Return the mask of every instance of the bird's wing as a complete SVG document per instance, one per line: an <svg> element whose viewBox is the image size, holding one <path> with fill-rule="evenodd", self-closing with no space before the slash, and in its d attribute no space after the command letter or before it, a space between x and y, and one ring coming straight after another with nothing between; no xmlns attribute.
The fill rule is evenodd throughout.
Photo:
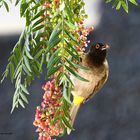
<svg viewBox="0 0 140 140"><path fill-rule="evenodd" d="M109 68L107 60L106 59L103 66L104 68L104 72L100 75L100 79L98 76L99 79L97 80L95 85L94 86L93 90L86 99L85 102L92 98L103 86L106 82L108 78L109 70ZM98 71L100 74L99 68Z"/></svg>
<svg viewBox="0 0 140 140"><path fill-rule="evenodd" d="M107 80L108 76L108 72L104 73L106 74L101 78L101 81L100 79L96 85L95 85L93 90L91 94L86 98L84 102L86 102L90 99L94 97L97 92L102 88L104 84Z"/></svg>
<svg viewBox="0 0 140 140"><path fill-rule="evenodd" d="M90 67L89 66L90 70L84 71L86 70L78 69L78 74L82 77L88 80L89 82L82 81L73 76L70 77L70 78L72 81L74 85L74 87L72 91L72 94L75 96L81 96L85 98L85 100L88 100L96 94L99 89L101 89L104 84L106 81L108 77L108 64L106 60L104 63L105 64L100 67ZM85 60L85 58L83 58L83 62L82 63L85 67L85 64L87 64Z"/></svg>

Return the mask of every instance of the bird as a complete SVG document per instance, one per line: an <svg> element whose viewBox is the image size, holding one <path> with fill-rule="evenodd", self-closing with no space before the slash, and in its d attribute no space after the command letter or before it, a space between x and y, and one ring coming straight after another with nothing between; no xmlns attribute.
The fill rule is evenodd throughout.
<svg viewBox="0 0 140 140"><path fill-rule="evenodd" d="M71 120L70 123L72 127L73 127L78 111L82 103L84 103L95 96L97 92L101 89L106 82L108 78L109 72L109 67L108 62L106 57L108 48L110 48L109 45L101 43L96 43L92 45L87 53L83 53L82 57L81 55L81 60L80 64L83 66L88 68L88 70L80 69L77 70L77 73L82 77L88 80L88 82L82 81L71 75L70 78L73 84L73 88L71 92L73 97L72 108L71 106L70 113ZM67 134L69 134L71 133L71 129L69 128L67 128Z"/></svg>

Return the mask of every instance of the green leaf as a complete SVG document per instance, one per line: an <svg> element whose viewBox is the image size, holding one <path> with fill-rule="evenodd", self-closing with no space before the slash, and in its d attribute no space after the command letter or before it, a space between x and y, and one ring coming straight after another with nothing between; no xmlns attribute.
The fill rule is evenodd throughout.
<svg viewBox="0 0 140 140"><path fill-rule="evenodd" d="M115 1L112 6L112 8L117 7L117 6L119 2L119 0L115 0Z"/></svg>
<svg viewBox="0 0 140 140"><path fill-rule="evenodd" d="M89 70L89 68L75 63L69 60L65 57L65 59L70 65L71 66L75 68L79 68L85 70Z"/></svg>
<svg viewBox="0 0 140 140"><path fill-rule="evenodd" d="M56 85L59 85L60 78L64 75L63 74L61 71L56 78Z"/></svg>
<svg viewBox="0 0 140 140"><path fill-rule="evenodd" d="M13 103L11 111L11 115L17 105L18 103L18 101L14 102Z"/></svg>
<svg viewBox="0 0 140 140"><path fill-rule="evenodd" d="M71 120L70 111L69 112L70 105L64 98L63 101L63 106L62 107L64 111L64 115L70 120ZM69 104L69 105L68 106L68 104Z"/></svg>
<svg viewBox="0 0 140 140"><path fill-rule="evenodd" d="M78 73L73 70L69 67L65 65L66 69L74 76L78 79L82 81L89 82L88 80L84 78L79 75L78 74Z"/></svg>
<svg viewBox="0 0 140 140"><path fill-rule="evenodd" d="M35 44L37 44L37 42L39 42L41 38L46 36L47 35L43 32L39 32L41 33L36 33L36 34L35 38L34 36ZM35 45L35 46L36 46L37 45Z"/></svg>
<svg viewBox="0 0 140 140"><path fill-rule="evenodd" d="M35 60L34 65L38 70L39 70L41 66L40 62L36 61Z"/></svg>
<svg viewBox="0 0 140 140"><path fill-rule="evenodd" d="M66 129L64 124L63 123L62 119L58 120L60 121L60 125L63 130L63 132L60 136L60 137L63 136L64 136Z"/></svg>
<svg viewBox="0 0 140 140"><path fill-rule="evenodd" d="M127 12L125 13L128 13L128 5L124 2L122 0L122 5L123 9Z"/></svg>
<svg viewBox="0 0 140 140"><path fill-rule="evenodd" d="M59 52L63 49L60 48L58 49L52 54L50 59L47 65L48 69L50 66L50 64L51 66L53 62L54 64L54 60L56 57L56 60L61 58L58 56Z"/></svg>
<svg viewBox="0 0 140 140"><path fill-rule="evenodd" d="M21 51L22 53L21 49L21 45L19 43L15 49L15 53L14 51L15 55L16 57L17 55L17 62L18 60L18 63L21 58L21 54L22 56Z"/></svg>
<svg viewBox="0 0 140 140"><path fill-rule="evenodd" d="M47 47L47 43L45 39L42 40L41 38L39 41L35 41L38 42L37 45L38 46L45 48ZM46 37L41 37L44 38Z"/></svg>
<svg viewBox="0 0 140 140"><path fill-rule="evenodd" d="M48 42L48 46L46 52L47 53L51 51L61 40L60 38L58 38L54 39L52 42Z"/></svg>
<svg viewBox="0 0 140 140"><path fill-rule="evenodd" d="M16 7L20 1L21 0L16 0L15 5Z"/></svg>
<svg viewBox="0 0 140 140"><path fill-rule="evenodd" d="M20 86L23 92L29 95L29 93L27 89L26 89L24 85L21 84Z"/></svg>
<svg viewBox="0 0 140 140"><path fill-rule="evenodd" d="M14 78L14 64L12 63L10 63L10 75L12 82Z"/></svg>
<svg viewBox="0 0 140 140"><path fill-rule="evenodd" d="M22 65L23 67L23 69L25 73L29 76L31 76L31 74L24 64Z"/></svg>
<svg viewBox="0 0 140 140"><path fill-rule="evenodd" d="M25 101L28 105L28 101L26 97L23 93L20 93L20 95L23 101Z"/></svg>
<svg viewBox="0 0 140 140"><path fill-rule="evenodd" d="M24 55L24 57L23 55L25 65L30 72L32 72L29 62L28 58Z"/></svg>
<svg viewBox="0 0 140 140"><path fill-rule="evenodd" d="M20 56L19 58L17 54L16 53L13 57L13 61L15 64L17 66L20 60ZM11 62L11 61L10 60L10 62Z"/></svg>
<svg viewBox="0 0 140 140"><path fill-rule="evenodd" d="M64 106L63 105L64 115L64 116L70 120L71 119L71 115L70 117L68 109Z"/></svg>
<svg viewBox="0 0 140 140"><path fill-rule="evenodd" d="M33 39L32 38L31 43L33 46L34 49L37 45L37 43L35 39Z"/></svg>
<svg viewBox="0 0 140 140"><path fill-rule="evenodd" d="M63 85L63 84L66 80L64 76L60 79L59 84L60 86Z"/></svg>
<svg viewBox="0 0 140 140"><path fill-rule="evenodd" d="M70 94L68 93L68 89L67 88L69 87L64 86L63 89L63 96L68 103L72 104L70 98Z"/></svg>
<svg viewBox="0 0 140 140"><path fill-rule="evenodd" d="M68 120L64 117L62 117L62 119L65 125L72 130L73 130L73 128L70 124Z"/></svg>
<svg viewBox="0 0 140 140"><path fill-rule="evenodd" d="M51 43L55 38L56 40L56 36L58 38L59 33L60 35L61 30L58 28L60 28L61 22L59 22L53 30L51 34L49 39L49 43Z"/></svg>
<svg viewBox="0 0 140 140"><path fill-rule="evenodd" d="M18 91L19 87L19 86L21 82L21 73L19 73L16 78L15 86Z"/></svg>
<svg viewBox="0 0 140 140"><path fill-rule="evenodd" d="M44 62L45 56L43 52L40 65L39 70L41 73L42 71L42 67Z"/></svg>
<svg viewBox="0 0 140 140"><path fill-rule="evenodd" d="M38 20L33 24L32 28L33 26L33 28L38 25L44 21L44 18L42 18Z"/></svg>
<svg viewBox="0 0 140 140"><path fill-rule="evenodd" d="M68 19L72 24L73 22L73 18L74 12L73 14L73 9L71 9L69 2L68 0L66 5L66 2L65 5L65 10L68 12L64 12L67 14Z"/></svg>
<svg viewBox="0 0 140 140"><path fill-rule="evenodd" d="M38 77L40 73L39 70L40 69L35 66L37 65L35 65L31 68L33 68L33 74L37 76Z"/></svg>
<svg viewBox="0 0 140 140"><path fill-rule="evenodd" d="M79 44L76 39L71 33L66 30L65 29L65 33L69 36L69 38L75 42L77 44Z"/></svg>
<svg viewBox="0 0 140 140"><path fill-rule="evenodd" d="M76 49L70 44L66 38L65 37L65 41L70 49L74 52L75 52L78 57L80 57Z"/></svg>
<svg viewBox="0 0 140 140"><path fill-rule="evenodd" d="M44 29L44 25L40 25L38 26L34 28L33 28L32 32L35 32L42 29L43 27Z"/></svg>
<svg viewBox="0 0 140 140"><path fill-rule="evenodd" d="M77 64L73 62L71 63L77 68L79 68L85 70L89 70L89 68L81 65L79 64Z"/></svg>
<svg viewBox="0 0 140 140"><path fill-rule="evenodd" d="M39 71L41 67L41 66L40 62L36 61L34 61L32 68L32 70L33 74L31 74L38 77L40 75L41 71Z"/></svg>
<svg viewBox="0 0 140 140"><path fill-rule="evenodd" d="M138 2L137 4L136 0L130 0L128 1L137 6L138 6Z"/></svg>
<svg viewBox="0 0 140 140"><path fill-rule="evenodd" d="M73 66L73 63L65 57L66 63L67 61L69 65L72 69L72 66L75 70L76 68L74 64Z"/></svg>
<svg viewBox="0 0 140 140"><path fill-rule="evenodd" d="M18 90L18 87L15 91L13 98L13 103L15 103L17 101L19 93L18 95L19 88Z"/></svg>
<svg viewBox="0 0 140 140"><path fill-rule="evenodd" d="M106 3L109 3L113 0L105 0Z"/></svg>
<svg viewBox="0 0 140 140"><path fill-rule="evenodd" d="M120 0L116 7L116 10L119 10L121 7L121 2Z"/></svg>
<svg viewBox="0 0 140 140"><path fill-rule="evenodd" d="M28 58L32 60L33 58L30 53L30 50L29 52L27 48L26 47L25 52Z"/></svg>
<svg viewBox="0 0 140 140"><path fill-rule="evenodd" d="M60 61L60 57L55 57L55 58L49 66L48 69L48 71L51 71L55 65L56 64L57 65Z"/></svg>
<svg viewBox="0 0 140 140"><path fill-rule="evenodd" d="M21 17L25 15L23 14L25 14L28 7L28 3L24 2L26 3L22 3L20 6L20 15Z"/></svg>
<svg viewBox="0 0 140 140"><path fill-rule="evenodd" d="M59 120L60 120L60 116L57 116L53 118L51 122L51 125L54 125L58 119Z"/></svg>
<svg viewBox="0 0 140 140"><path fill-rule="evenodd" d="M9 73L9 70L10 64L8 64L5 71L3 72L2 77L0 82L1 84L8 75Z"/></svg>
<svg viewBox="0 0 140 140"><path fill-rule="evenodd" d="M37 9L40 5L40 3L36 3L31 9L31 11L36 10L37 10Z"/></svg>
<svg viewBox="0 0 140 140"><path fill-rule="evenodd" d="M19 38L19 41L17 42L19 47L23 46L22 45L22 44L26 30L23 30Z"/></svg>
<svg viewBox="0 0 140 140"><path fill-rule="evenodd" d="M40 49L36 54L34 57L36 59L38 59L42 54L44 50L42 49Z"/></svg>
<svg viewBox="0 0 140 140"><path fill-rule="evenodd" d="M66 74L64 74L66 78L72 86L73 84L69 76L65 73Z"/></svg>
<svg viewBox="0 0 140 140"><path fill-rule="evenodd" d="M34 79L34 76L27 76L25 80L26 83L29 87L31 83Z"/></svg>
<svg viewBox="0 0 140 140"><path fill-rule="evenodd" d="M79 56L77 55L76 55L66 47L64 48L75 60L79 60Z"/></svg>
<svg viewBox="0 0 140 140"><path fill-rule="evenodd" d="M45 9L42 10L35 15L31 20L32 21L38 18L39 16L40 18L43 13L44 15Z"/></svg>
<svg viewBox="0 0 140 140"><path fill-rule="evenodd" d="M63 102L64 104L62 105L66 106L64 107L68 109L66 109L70 114L69 110L71 106L71 104L69 104L63 97ZM71 89L70 91L71 87L69 86L69 82L67 86L68 87L69 93L70 96L71 94Z"/></svg>
<svg viewBox="0 0 140 140"><path fill-rule="evenodd" d="M61 65L58 66L53 68L49 70L48 71L47 76L50 77L52 75L61 68Z"/></svg>
<svg viewBox="0 0 140 140"><path fill-rule="evenodd" d="M20 99L18 99L19 104L24 108L25 108L23 101Z"/></svg>
<svg viewBox="0 0 140 140"><path fill-rule="evenodd" d="M17 66L17 67L15 71L14 78L15 78L15 80L18 75L22 70L22 65L21 65Z"/></svg>
<svg viewBox="0 0 140 140"><path fill-rule="evenodd" d="M4 1L3 2L5 7L7 11L8 12L9 12L9 8L7 3Z"/></svg>
<svg viewBox="0 0 140 140"><path fill-rule="evenodd" d="M25 14L26 20L26 26L28 27L31 23L30 18L31 20L31 14L29 10L30 9L27 9Z"/></svg>
<svg viewBox="0 0 140 140"><path fill-rule="evenodd" d="M65 24L66 22L67 26L74 30L76 30L77 27L73 24L71 22L67 22L65 19Z"/></svg>

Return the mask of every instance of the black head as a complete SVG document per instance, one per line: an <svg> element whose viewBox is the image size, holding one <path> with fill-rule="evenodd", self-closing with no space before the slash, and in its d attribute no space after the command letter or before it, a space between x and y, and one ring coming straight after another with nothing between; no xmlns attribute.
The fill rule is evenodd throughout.
<svg viewBox="0 0 140 140"><path fill-rule="evenodd" d="M90 61L92 61L93 64L97 65L101 65L105 60L107 52L107 50L109 47L107 44L97 43L96 44L91 46L88 55L89 53Z"/></svg>

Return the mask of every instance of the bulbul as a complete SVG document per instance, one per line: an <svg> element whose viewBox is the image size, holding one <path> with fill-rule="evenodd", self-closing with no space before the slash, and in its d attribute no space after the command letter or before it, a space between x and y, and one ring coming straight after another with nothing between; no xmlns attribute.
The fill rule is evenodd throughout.
<svg viewBox="0 0 140 140"><path fill-rule="evenodd" d="M88 70L78 69L77 71L80 76L88 80L88 82L82 81L76 78L77 77L70 76L70 78L72 81L74 86L72 91L73 99L73 104L70 111L71 121L71 125L73 126L75 119L81 104L84 103L93 97L103 86L107 80L108 78L109 68L108 63L106 57L107 53L107 49L110 47L107 44L97 43L94 45L92 45L87 53L83 54L81 61L81 65L88 68ZM69 129L67 129L67 133L70 134L71 130Z"/></svg>

